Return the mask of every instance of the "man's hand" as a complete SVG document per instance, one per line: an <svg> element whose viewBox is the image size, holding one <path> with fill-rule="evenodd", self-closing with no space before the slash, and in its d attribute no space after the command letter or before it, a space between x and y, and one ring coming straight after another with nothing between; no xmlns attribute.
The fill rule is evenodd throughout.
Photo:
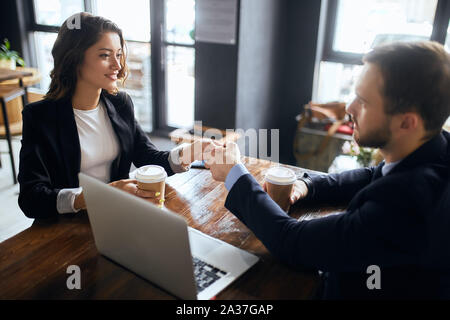
<svg viewBox="0 0 450 320"><path fill-rule="evenodd" d="M228 142L225 146L223 146L213 140L213 145L207 148L204 154L205 162L205 166L210 169L213 178L217 181L225 181L226 177L233 166L241 162L240 157L240 152L238 147L236 143L232 142Z"/></svg>
<svg viewBox="0 0 450 320"><path fill-rule="evenodd" d="M304 198L306 197L308 193L308 189L306 184L302 181L301 180L297 180L294 184L291 194L290 199L290 204L292 205L299 200ZM267 187L265 181L263 185L263 189L266 193L267 191Z"/></svg>

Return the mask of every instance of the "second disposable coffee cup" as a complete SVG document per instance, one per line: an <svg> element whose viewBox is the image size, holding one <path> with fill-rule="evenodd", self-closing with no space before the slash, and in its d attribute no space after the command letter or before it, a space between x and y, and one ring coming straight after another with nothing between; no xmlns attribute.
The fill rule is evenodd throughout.
<svg viewBox="0 0 450 320"><path fill-rule="evenodd" d="M160 197L158 197L158 205L160 200L164 201L165 187L165 181L167 177L167 174L163 167L156 165L146 165L137 169L135 177L136 181L137 179L137 184L138 188L144 190L149 191L160 192Z"/></svg>
<svg viewBox="0 0 450 320"><path fill-rule="evenodd" d="M287 212L290 206L290 198L293 186L297 178L295 173L293 170L283 167L271 167L266 173L265 177L267 192L272 199L285 211Z"/></svg>

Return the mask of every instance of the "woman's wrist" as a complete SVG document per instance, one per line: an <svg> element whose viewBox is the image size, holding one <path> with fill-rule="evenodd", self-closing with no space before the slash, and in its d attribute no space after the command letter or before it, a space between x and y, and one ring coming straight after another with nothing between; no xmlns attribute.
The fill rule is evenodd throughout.
<svg viewBox="0 0 450 320"><path fill-rule="evenodd" d="M75 198L74 203L74 209L77 210L82 210L86 209L86 206L83 193L79 193Z"/></svg>
<svg viewBox="0 0 450 320"><path fill-rule="evenodd" d="M179 158L180 162L183 167L189 166L194 160L194 154L193 145L192 143L187 145L182 148L180 148L179 154Z"/></svg>

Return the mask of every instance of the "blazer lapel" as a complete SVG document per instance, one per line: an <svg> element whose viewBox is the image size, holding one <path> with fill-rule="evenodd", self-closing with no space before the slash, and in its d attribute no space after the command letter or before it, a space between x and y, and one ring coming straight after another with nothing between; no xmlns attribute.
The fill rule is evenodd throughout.
<svg viewBox="0 0 450 320"><path fill-rule="evenodd" d="M371 182L372 182L377 179L381 177L382 175L382 167L383 167L385 162L383 160L375 169L374 174L373 174Z"/></svg>
<svg viewBox="0 0 450 320"><path fill-rule="evenodd" d="M66 169L67 177L70 187L79 187L78 174L80 172L81 158L81 154L79 138L71 102L70 100L62 100L56 103L56 111L59 130L59 141L61 145L62 155Z"/></svg>

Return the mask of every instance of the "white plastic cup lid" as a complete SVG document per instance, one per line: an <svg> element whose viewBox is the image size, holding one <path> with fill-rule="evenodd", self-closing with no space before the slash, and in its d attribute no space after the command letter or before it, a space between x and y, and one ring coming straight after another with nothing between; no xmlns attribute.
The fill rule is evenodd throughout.
<svg viewBox="0 0 450 320"><path fill-rule="evenodd" d="M266 172L265 179L272 184L285 185L293 184L297 179L295 172L293 170L283 167L272 167Z"/></svg>
<svg viewBox="0 0 450 320"><path fill-rule="evenodd" d="M145 183L149 183L160 182L165 180L167 176L167 174L163 167L156 165L148 165L138 168L135 177L138 181Z"/></svg>

